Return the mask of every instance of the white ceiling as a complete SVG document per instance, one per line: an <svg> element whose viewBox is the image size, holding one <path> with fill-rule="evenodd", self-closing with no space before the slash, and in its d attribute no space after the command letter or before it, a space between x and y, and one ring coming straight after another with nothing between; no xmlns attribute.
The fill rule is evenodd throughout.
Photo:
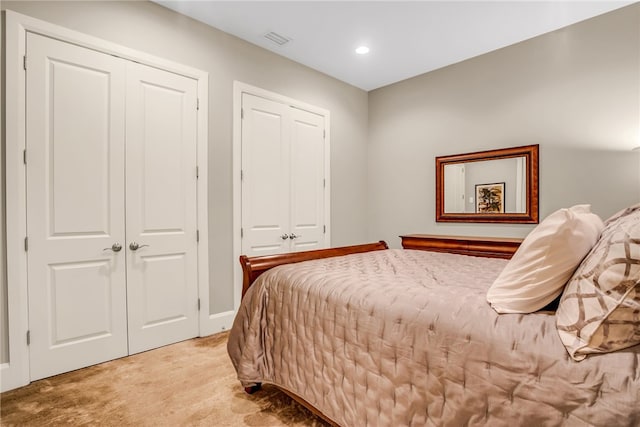
<svg viewBox="0 0 640 427"><path fill-rule="evenodd" d="M632 1L328 1L232 1L152 0L157 3L355 86L368 91L537 36L632 3ZM263 37L270 31L292 39L281 47ZM355 48L364 44L372 49L368 55L356 55Z"/></svg>

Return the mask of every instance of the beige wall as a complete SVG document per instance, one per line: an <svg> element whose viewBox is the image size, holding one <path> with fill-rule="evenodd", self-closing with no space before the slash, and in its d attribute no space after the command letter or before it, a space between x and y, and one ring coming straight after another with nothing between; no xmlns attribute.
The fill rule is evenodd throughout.
<svg viewBox="0 0 640 427"><path fill-rule="evenodd" d="M114 2L55 2L3 1L0 7L18 12L157 56L207 71L209 75L209 227L211 295L212 313L222 312L233 308L232 272L234 263L239 262L232 255L232 129L233 81L237 80L311 104L328 109L331 115L331 174L332 190L331 209L332 245L363 243L366 238L366 167L367 93L361 90L157 5L149 2L120 1ZM6 330L3 326L3 340L6 344Z"/></svg>
<svg viewBox="0 0 640 427"><path fill-rule="evenodd" d="M541 219L559 208L578 203L590 203L594 211L604 218L625 207L640 200L640 152L631 152L632 147L640 145L640 5L636 4L602 16L420 76L370 92L369 97L369 123L368 182L370 219L369 226L370 239L384 239L395 246L399 245L398 235L405 233L433 233L494 236L524 236L533 226L474 224L447 225L435 222L435 156L540 143L540 213Z"/></svg>

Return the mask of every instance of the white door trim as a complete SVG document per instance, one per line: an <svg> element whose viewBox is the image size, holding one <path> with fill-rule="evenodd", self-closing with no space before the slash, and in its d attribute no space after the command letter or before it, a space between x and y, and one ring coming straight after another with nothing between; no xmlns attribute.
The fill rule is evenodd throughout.
<svg viewBox="0 0 640 427"><path fill-rule="evenodd" d="M233 90L233 141L232 164L233 202L233 256L234 268L233 272L234 298L234 312L238 309L241 300L242 286L242 271L239 261L242 246L241 237L241 147L242 119L241 115L242 101L242 94L246 93L289 105L292 107L301 109L321 115L325 117L325 126L327 130L324 147L325 162L324 162L326 185L324 208L324 215L326 227L325 245L331 247L331 214L330 203L331 199L330 148L330 114L328 110L318 107L269 91L238 81L234 81Z"/></svg>
<svg viewBox="0 0 640 427"><path fill-rule="evenodd" d="M209 281L207 192L208 176L208 73L204 71L150 55L139 51L8 10L5 10L6 54L5 72L6 84L6 122L5 193L6 197L7 283L9 336L9 362L0 365L0 391L6 391L29 383L29 351L26 339L28 328L27 261L25 249L26 223L26 197L25 166L23 162L23 151L25 147L25 75L22 58L26 55L26 32L32 32L186 76L198 81L197 155L199 172L197 196L198 200L197 214L199 235L198 256L198 283L201 305L199 334L203 336L215 332L215 316L209 315Z"/></svg>

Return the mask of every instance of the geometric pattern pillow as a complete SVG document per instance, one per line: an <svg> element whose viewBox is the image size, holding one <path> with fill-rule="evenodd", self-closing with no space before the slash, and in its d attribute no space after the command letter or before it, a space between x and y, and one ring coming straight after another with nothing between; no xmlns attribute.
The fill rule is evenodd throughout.
<svg viewBox="0 0 640 427"><path fill-rule="evenodd" d="M565 287L556 315L556 324L560 338L573 359L582 361L588 354L609 352L640 344L640 203L616 214L605 222L605 226L598 241L583 261Z"/></svg>

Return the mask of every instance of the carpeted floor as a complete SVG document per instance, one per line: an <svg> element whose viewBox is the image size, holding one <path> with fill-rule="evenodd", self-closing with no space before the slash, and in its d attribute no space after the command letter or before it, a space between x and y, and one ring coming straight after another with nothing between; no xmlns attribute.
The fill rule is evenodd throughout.
<svg viewBox="0 0 640 427"><path fill-rule="evenodd" d="M196 426L325 426L326 424L280 391L267 385L253 395L245 395L226 352L227 332L208 337L195 339L34 382L30 385L0 394L1 415L0 425L8 426Z"/></svg>

